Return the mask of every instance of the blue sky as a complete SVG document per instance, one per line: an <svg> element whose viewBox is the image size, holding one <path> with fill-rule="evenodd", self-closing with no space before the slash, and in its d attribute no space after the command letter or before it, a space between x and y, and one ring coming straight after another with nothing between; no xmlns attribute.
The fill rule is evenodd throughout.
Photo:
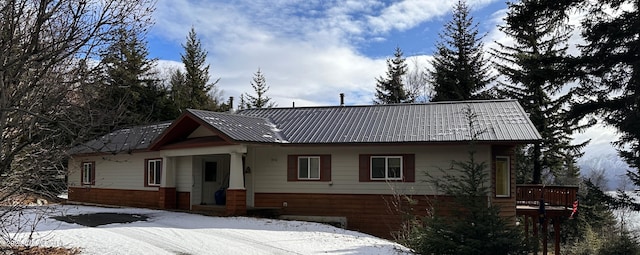
<svg viewBox="0 0 640 255"><path fill-rule="evenodd" d="M367 0L345 1L311 1L303 0L281 1L207 1L178 0L174 1L158 1L154 15L156 23L148 34L150 57L160 58L162 66L171 65L179 66L181 47L190 28L194 27L208 53L208 61L212 78L221 78L218 88L225 99L231 96L238 98L242 92L252 92L249 82L259 67L266 77L270 90L268 94L281 106L289 106L294 102L299 106L331 105L336 104L339 93L346 93L347 104L369 104L373 98L376 77L383 75L386 70L385 59L392 55L395 47L399 46L407 57L414 59L423 67L434 50L434 45L443 26L451 17L453 1L385 1ZM478 21L481 33L487 33L487 45L491 44L496 32L496 23L506 7L505 1L485 0L469 0L473 16Z"/></svg>

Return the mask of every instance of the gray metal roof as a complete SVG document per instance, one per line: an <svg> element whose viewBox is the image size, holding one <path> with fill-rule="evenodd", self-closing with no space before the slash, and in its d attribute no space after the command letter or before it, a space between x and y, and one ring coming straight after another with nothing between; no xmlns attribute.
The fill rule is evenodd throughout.
<svg viewBox="0 0 640 255"><path fill-rule="evenodd" d="M468 108L475 114L473 131L480 134L475 138L479 141L502 142L520 142L524 143L541 139L540 135L516 100L492 100L488 101L466 101L417 104L317 107L248 109L232 114L189 109L187 112L234 141L238 142L310 144L365 143L456 142L472 140L469 119L465 113ZM169 127L171 122L121 129L71 149L70 154L95 153L114 153L145 149Z"/></svg>
<svg viewBox="0 0 640 255"><path fill-rule="evenodd" d="M481 132L476 139L480 141L532 141L542 139L522 108L515 100L492 100L490 101L467 101L413 104L319 107L250 109L239 112L240 115L265 118L276 124L276 128L280 131L282 138L289 143L313 144L320 143L390 143L413 142L444 142L467 141L471 140L471 130L464 109L470 109L476 115L474 129L476 133Z"/></svg>
<svg viewBox="0 0 640 255"><path fill-rule="evenodd" d="M159 136L166 128L170 126L171 122L165 122L161 123L120 129L85 143L77 146L68 151L71 154L96 153L116 153L147 149L155 138Z"/></svg>
<svg viewBox="0 0 640 255"><path fill-rule="evenodd" d="M276 126L268 120L264 118L249 116L234 114L188 109L187 111L191 113L198 118L207 123L230 138L236 141L256 142L277 143L285 142Z"/></svg>

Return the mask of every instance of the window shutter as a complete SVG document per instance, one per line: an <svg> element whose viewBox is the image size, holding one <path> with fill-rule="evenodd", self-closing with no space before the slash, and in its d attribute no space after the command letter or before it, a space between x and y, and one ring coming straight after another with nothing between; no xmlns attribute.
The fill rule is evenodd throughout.
<svg viewBox="0 0 640 255"><path fill-rule="evenodd" d="M297 163L298 159L297 155L288 155L287 166L287 180L290 181L297 181Z"/></svg>
<svg viewBox="0 0 640 255"><path fill-rule="evenodd" d="M95 185L96 175L95 167L95 163L91 163L91 185Z"/></svg>
<svg viewBox="0 0 640 255"><path fill-rule="evenodd" d="M321 155L320 158L320 181L331 181L331 155Z"/></svg>
<svg viewBox="0 0 640 255"><path fill-rule="evenodd" d="M81 167L80 166L81 177L80 184L83 185L84 185L84 163L86 162L82 162L80 163Z"/></svg>
<svg viewBox="0 0 640 255"><path fill-rule="evenodd" d="M370 178L370 155L368 154L361 154L359 157L359 178L360 182L367 182L371 181Z"/></svg>
<svg viewBox="0 0 640 255"><path fill-rule="evenodd" d="M407 154L403 155L403 171L404 181L407 182L415 182L415 155L413 154Z"/></svg>

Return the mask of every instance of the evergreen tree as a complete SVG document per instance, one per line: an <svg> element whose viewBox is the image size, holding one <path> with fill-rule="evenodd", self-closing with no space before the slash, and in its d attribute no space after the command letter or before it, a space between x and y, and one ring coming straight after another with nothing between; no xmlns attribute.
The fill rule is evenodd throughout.
<svg viewBox="0 0 640 255"><path fill-rule="evenodd" d="M469 8L464 0L459 0L454 7L452 20L445 24L444 31L439 34L440 40L436 44L437 49L434 58L431 62L432 68L428 70L428 78L433 90L434 94L430 101L452 101L490 98L489 92L483 92L483 89L494 80L489 71L489 62L484 56L482 38L478 33L478 23L475 23L469 12Z"/></svg>
<svg viewBox="0 0 640 255"><path fill-rule="evenodd" d="M635 184L640 186L640 137L640 38L638 34L640 30L640 21L639 2L628 0L603 0L589 5L589 11L582 24L583 28L582 35L586 41L586 46L582 48L581 62L585 71L582 82L580 87L573 91L576 95L580 95L573 109L573 117L581 118L588 114L593 114L599 117L606 123L618 129L620 137L614 144L617 148L619 155L636 171L628 171L628 175ZM612 10L616 10L616 14L611 14Z"/></svg>
<svg viewBox="0 0 640 255"><path fill-rule="evenodd" d="M185 67L185 72L177 71L173 73L171 78L172 92L174 103L178 106L181 111L188 108L207 110L219 110L221 100L218 97L215 85L219 82L219 78L212 83L209 83L210 78L209 71L210 66L206 64L207 53L202 47L200 39L198 38L194 28L192 27L187 37L186 44L182 45L185 52L180 56Z"/></svg>
<svg viewBox="0 0 640 255"><path fill-rule="evenodd" d="M529 114L531 121L542 136L542 141L525 148L521 153L526 161L531 162L533 169L525 169L532 172L531 183L542 183L542 173L547 172L555 176L562 175L561 171L566 170L565 159L580 156L579 149L585 144L571 145L571 134L575 129L580 128L575 121L566 121L566 111L570 99L569 95L560 95L561 90L571 79L571 72L567 62L567 40L571 33L565 22L566 16L562 13L556 13L552 14L542 5L540 0L525 0L517 3L509 3L509 11L505 19L506 24L499 29L514 40L514 45L498 44L500 49L492 52L497 59L495 63L497 70L509 81L500 83L501 87L498 92L501 96L518 100L523 107Z"/></svg>
<svg viewBox="0 0 640 255"><path fill-rule="evenodd" d="M453 198L453 204L439 205L433 208L447 208L448 212L433 211L430 216L424 219L424 224L409 242L411 247L421 254L528 254L528 246L521 232L504 218L499 215L500 210L498 206L491 204L487 207L487 198L492 197L489 188L489 170L486 162L481 162L476 159L475 141L486 130L477 130L477 115L467 108L465 112L467 118L472 141L470 147L468 161L453 161L451 169L440 169L441 173L438 177L428 176L431 183L443 194ZM440 201L434 201L438 203L451 203Z"/></svg>
<svg viewBox="0 0 640 255"><path fill-rule="evenodd" d="M113 126L131 125L168 120L174 118L176 113L168 99L167 91L162 87L153 70L155 66L155 59L148 59L148 52L146 42L140 39L139 34L134 31L119 30L116 41L107 48L102 60L105 65L105 95L100 100L106 101L101 105L123 109L128 118L122 119Z"/></svg>
<svg viewBox="0 0 640 255"><path fill-rule="evenodd" d="M413 96L408 93L404 87L403 78L407 71L407 66L405 63L402 50L398 47L396 47L393 59L387 59L387 69L386 77L382 77L376 78L377 83L376 86L376 97L373 103L380 104L412 103L414 100Z"/></svg>
<svg viewBox="0 0 640 255"><path fill-rule="evenodd" d="M271 108L275 106L275 102L270 102L271 98L265 95L269 88L267 84L263 73L262 73L260 69L254 74L253 80L250 83L256 94L254 96L247 93L241 96L240 100L240 104L242 109L247 108L247 109L254 108Z"/></svg>

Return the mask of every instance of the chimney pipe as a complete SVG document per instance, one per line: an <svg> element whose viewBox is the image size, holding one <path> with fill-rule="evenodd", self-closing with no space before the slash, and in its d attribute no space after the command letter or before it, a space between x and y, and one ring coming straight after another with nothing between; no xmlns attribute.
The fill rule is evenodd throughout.
<svg viewBox="0 0 640 255"><path fill-rule="evenodd" d="M340 94L340 106L344 106L344 93L340 93L339 96Z"/></svg>
<svg viewBox="0 0 640 255"><path fill-rule="evenodd" d="M295 108L295 101L293 101L292 104L292 108Z"/></svg>
<svg viewBox="0 0 640 255"><path fill-rule="evenodd" d="M234 109L233 104L234 97L232 96L230 96L229 99L229 111L230 113L234 113Z"/></svg>

